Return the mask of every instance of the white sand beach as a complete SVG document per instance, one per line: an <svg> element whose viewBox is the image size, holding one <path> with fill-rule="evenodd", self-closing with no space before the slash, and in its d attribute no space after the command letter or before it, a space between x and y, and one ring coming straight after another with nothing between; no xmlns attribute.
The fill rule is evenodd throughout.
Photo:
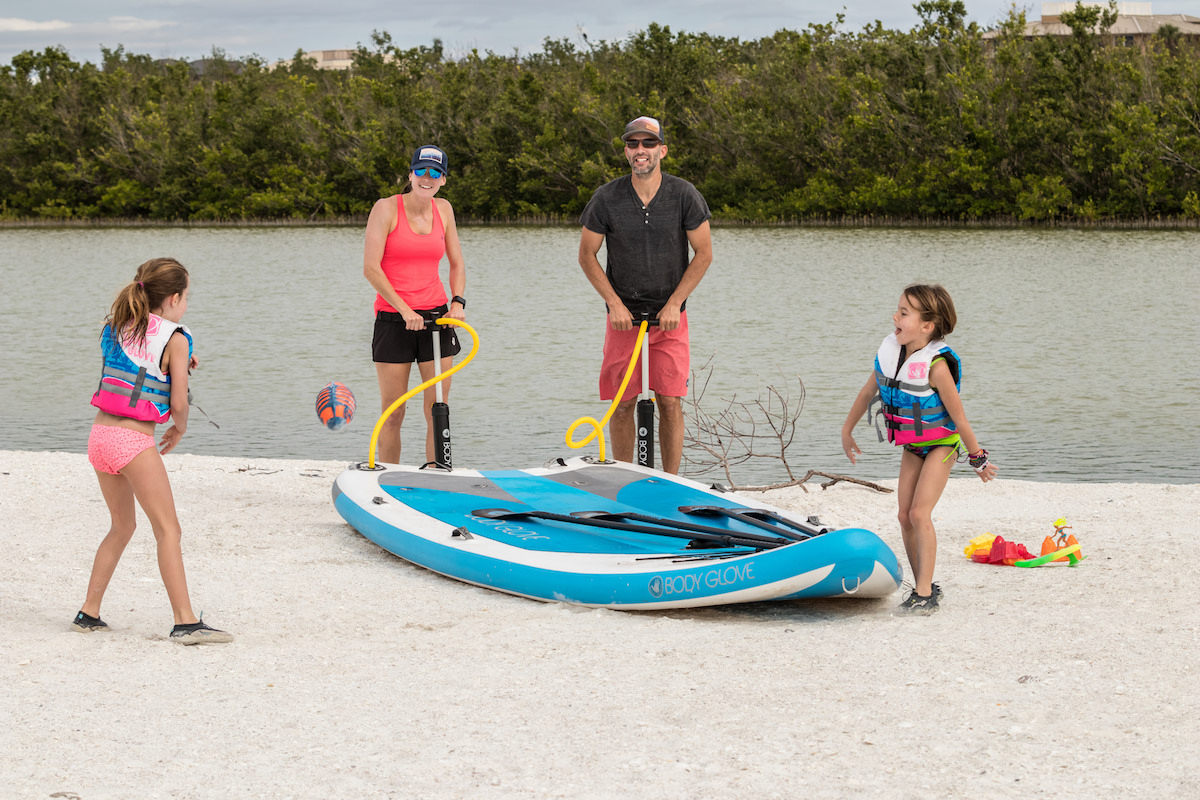
<svg viewBox="0 0 1200 800"><path fill-rule="evenodd" d="M1197 587L1200 485L1056 484L1004 480L985 485L960 469L937 509L942 610L927 619L892 615L900 599L799 602L632 614L538 603L458 583L404 562L367 541L342 521L330 501L330 485L344 463L169 456L193 604L207 622L237 635L230 646L182 647L167 638L172 620L144 518L111 585L101 613L113 630L84 636L69 629L109 516L84 455L0 450L0 798L731 798L1112 798L1200 796L1195 757L1200 735L1200 591ZM892 495L840 484L768 493L767 502L878 532L904 561ZM1088 557L1080 566L1028 570L975 564L961 554L969 539L988 531L1036 548L1064 514Z"/></svg>

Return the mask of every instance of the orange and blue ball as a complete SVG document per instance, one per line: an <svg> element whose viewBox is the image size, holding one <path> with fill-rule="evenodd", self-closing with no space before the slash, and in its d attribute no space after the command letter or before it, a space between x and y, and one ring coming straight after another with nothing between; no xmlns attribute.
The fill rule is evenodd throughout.
<svg viewBox="0 0 1200 800"><path fill-rule="evenodd" d="M338 431L344 428L353 418L355 407L355 397L349 388L341 382L333 381L328 384L318 393L316 401L316 411L319 419L327 428L333 431Z"/></svg>

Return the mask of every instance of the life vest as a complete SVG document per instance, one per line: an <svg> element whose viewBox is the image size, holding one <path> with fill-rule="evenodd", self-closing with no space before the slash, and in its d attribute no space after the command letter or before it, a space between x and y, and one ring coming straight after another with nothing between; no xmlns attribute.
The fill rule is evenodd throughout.
<svg viewBox="0 0 1200 800"><path fill-rule="evenodd" d="M901 348L894 333L882 341L875 360L875 374L880 393L871 402L868 409L868 423L874 403L880 402L888 441L900 445L932 441L950 436L956 432L956 426L944 407L937 392L931 388L929 382L932 360L943 356L958 389L961 382L961 359L943 340L934 340L923 348L907 356L901 365ZM884 438L879 426L879 414L876 414L876 426L880 441Z"/></svg>
<svg viewBox="0 0 1200 800"><path fill-rule="evenodd" d="M90 403L101 410L114 415L159 423L166 422L170 417L171 377L162 372L160 364L167 344L176 331L182 332L187 337L189 362L193 351L193 337L186 326L172 322L150 313L146 339L124 343L114 336L110 325L106 325L101 336L103 363L101 379Z"/></svg>

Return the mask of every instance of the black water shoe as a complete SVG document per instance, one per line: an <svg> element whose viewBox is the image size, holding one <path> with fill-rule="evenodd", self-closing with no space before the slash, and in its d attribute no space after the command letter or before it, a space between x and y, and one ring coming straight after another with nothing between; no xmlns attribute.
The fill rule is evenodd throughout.
<svg viewBox="0 0 1200 800"><path fill-rule="evenodd" d="M929 615L938 611L938 594L936 590L930 596L920 596L914 589L906 600L899 605L898 610L899 613L916 615Z"/></svg>
<svg viewBox="0 0 1200 800"><path fill-rule="evenodd" d="M72 623L73 629L80 632L87 633L109 630L109 626L99 618L88 615L81 610L77 614Z"/></svg>
<svg viewBox="0 0 1200 800"><path fill-rule="evenodd" d="M234 637L229 633L209 627L202 620L195 623L175 625L170 634L170 639L183 645L214 644L227 643L232 642Z"/></svg>

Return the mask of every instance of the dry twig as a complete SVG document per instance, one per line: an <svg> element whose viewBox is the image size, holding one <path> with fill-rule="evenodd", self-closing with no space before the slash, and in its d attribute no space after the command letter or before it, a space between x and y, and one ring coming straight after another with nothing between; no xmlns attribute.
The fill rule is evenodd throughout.
<svg viewBox="0 0 1200 800"><path fill-rule="evenodd" d="M794 441L797 421L803 410L805 389L802 379L795 377L798 389L793 390L789 377L779 368L782 389L775 385L759 386L753 400L739 400L737 394L725 401L725 406L713 414L700 406L712 377L712 357L700 369L692 372L693 391L684 403L685 423L683 460L693 474L704 474L717 470L723 471L728 487L736 491L763 491L800 485L807 492L806 482L815 475L831 479L821 485L823 489L842 481L866 486L885 493L893 491L877 484L848 476L810 470L801 478L797 479L787 457L787 450ZM772 459L778 461L789 479L785 482L766 486L740 486L733 478L733 468L755 459Z"/></svg>
<svg viewBox="0 0 1200 800"><path fill-rule="evenodd" d="M765 491L800 486L807 494L808 488L804 484L815 475L831 479L819 485L824 489L839 482L847 482L868 487L883 493L893 493L893 489L872 482L843 475L833 474L815 470L809 470L803 478L782 483L762 486L743 486L733 487L737 491Z"/></svg>

